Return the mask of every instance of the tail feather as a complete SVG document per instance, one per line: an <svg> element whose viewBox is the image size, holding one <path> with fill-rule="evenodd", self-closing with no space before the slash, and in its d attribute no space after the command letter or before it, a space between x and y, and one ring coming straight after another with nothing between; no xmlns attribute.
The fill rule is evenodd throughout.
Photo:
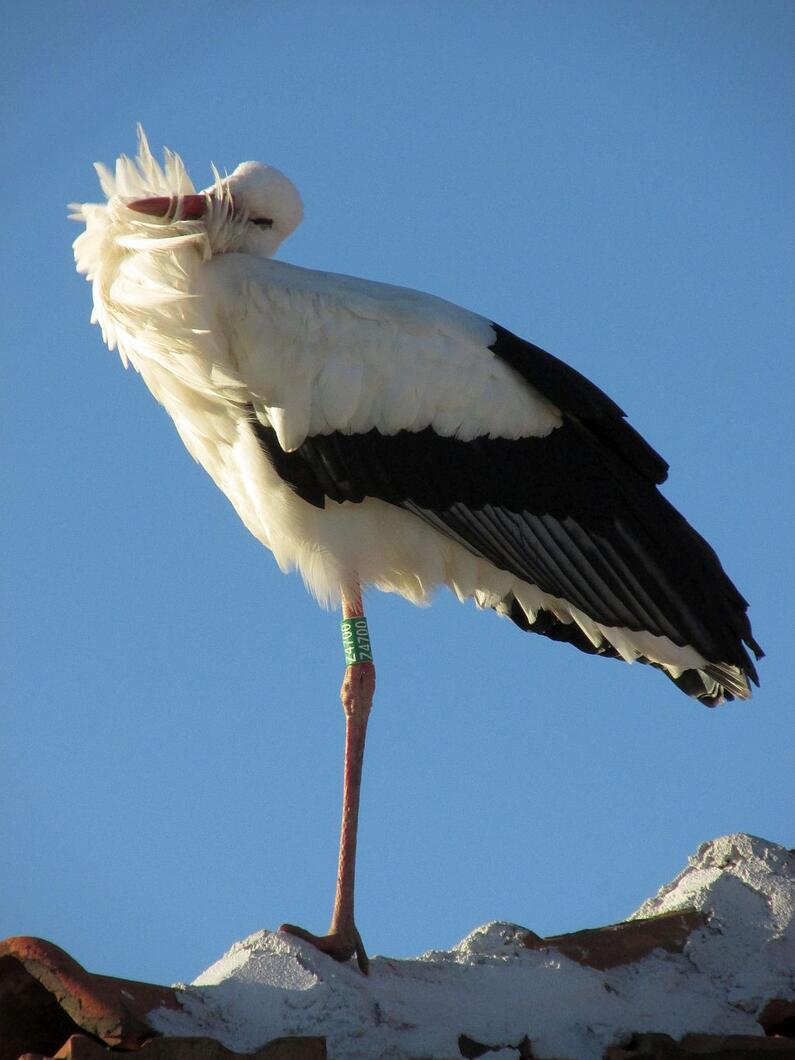
<svg viewBox="0 0 795 1060"><path fill-rule="evenodd" d="M726 663L705 663L704 667L679 670L639 654L635 660L660 670L684 693L710 707L736 699L747 699L751 697L750 681L759 686L756 671L750 659L745 669ZM535 633L556 641L570 644L586 653L621 660L621 654L606 638L596 646L574 621L566 622L550 611L540 610L534 615L528 615L514 596L510 594L494 607L497 612L509 618L524 631ZM754 641L749 645L758 659L764 654Z"/></svg>

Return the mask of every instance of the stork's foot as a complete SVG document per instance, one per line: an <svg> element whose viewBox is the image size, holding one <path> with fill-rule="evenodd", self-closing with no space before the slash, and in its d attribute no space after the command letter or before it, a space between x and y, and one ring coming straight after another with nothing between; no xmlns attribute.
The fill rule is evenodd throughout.
<svg viewBox="0 0 795 1060"><path fill-rule="evenodd" d="M318 936L300 927L289 924L282 924L278 930L306 941L339 962L345 962L355 955L359 967L363 974L368 974L369 962L358 931L354 925L350 931L336 930L324 936Z"/></svg>

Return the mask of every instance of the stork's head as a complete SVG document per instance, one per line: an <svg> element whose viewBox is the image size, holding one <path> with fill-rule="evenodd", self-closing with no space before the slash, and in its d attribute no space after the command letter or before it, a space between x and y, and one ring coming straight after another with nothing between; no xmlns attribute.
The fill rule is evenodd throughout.
<svg viewBox="0 0 795 1060"><path fill-rule="evenodd" d="M254 239L253 245L262 253L272 254L283 240L291 234L302 220L303 210L301 199L295 185L278 169L258 162L249 161L240 164L225 182L231 198L233 213L250 226L248 232Z"/></svg>
<svg viewBox="0 0 795 1060"><path fill-rule="evenodd" d="M107 206L93 207L89 204L76 207L75 219L84 219L102 234L103 254L109 254L111 242L117 251L151 249L175 249L180 245L193 245L207 258L221 253L242 252L270 258L301 221L303 212L300 196L292 182L280 170L259 162L243 162L229 176L223 177L213 168L215 181L209 188L197 193L179 157L166 149L164 164L160 165L151 152L143 131L139 126L139 150L136 159L120 156L113 173L101 163L96 166L102 187L108 198ZM89 248L83 244L75 248L86 256ZM87 260L80 271L94 272Z"/></svg>
<svg viewBox="0 0 795 1060"><path fill-rule="evenodd" d="M74 242L77 269L92 281L94 292L94 319L102 326L105 339L111 347L118 342L123 357L122 330L133 329L134 317L157 311L182 313L173 308L181 303L194 270L209 259L234 252L269 258L302 220L302 201L293 183L277 169L258 162L245 162L224 178L214 169L215 182L198 194L179 156L167 150L162 166L152 154L143 131L139 126L139 150L136 158L120 156L113 171L101 164L95 165L108 202L73 204L71 218L84 222L86 227Z"/></svg>
<svg viewBox="0 0 795 1060"><path fill-rule="evenodd" d="M136 197L125 201L126 209L150 218L156 218L170 227L181 222L204 221L214 252L245 252L267 257L271 257L285 238L290 235L301 221L303 213L301 199L293 183L279 170L260 162L249 161L240 164L230 176L221 179L217 174L215 184L199 193Z"/></svg>
<svg viewBox="0 0 795 1060"><path fill-rule="evenodd" d="M157 218L170 227L181 222L204 221L215 252L244 252L270 257L284 239L292 233L302 219L302 203L294 184L280 170L259 162L249 161L240 164L230 176L223 178L216 174L216 183L201 193L178 194L129 198L125 203L127 209L150 218Z"/></svg>

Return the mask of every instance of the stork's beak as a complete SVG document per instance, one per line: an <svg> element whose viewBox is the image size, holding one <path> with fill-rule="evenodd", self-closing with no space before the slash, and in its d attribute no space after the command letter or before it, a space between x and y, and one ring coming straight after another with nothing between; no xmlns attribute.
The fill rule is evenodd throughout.
<svg viewBox="0 0 795 1060"><path fill-rule="evenodd" d="M183 196L165 197L155 197L133 200L126 203L127 207L133 211L152 216L162 218L177 217L181 220L195 220L200 218L206 213L209 198L203 194L188 194Z"/></svg>

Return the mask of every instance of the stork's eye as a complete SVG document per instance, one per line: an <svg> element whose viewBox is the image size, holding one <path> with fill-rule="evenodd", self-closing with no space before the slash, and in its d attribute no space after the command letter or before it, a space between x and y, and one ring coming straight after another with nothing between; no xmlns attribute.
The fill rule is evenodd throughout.
<svg viewBox="0 0 795 1060"><path fill-rule="evenodd" d="M251 221L259 227L264 228L272 228L273 224L273 220L269 218L252 218Z"/></svg>

